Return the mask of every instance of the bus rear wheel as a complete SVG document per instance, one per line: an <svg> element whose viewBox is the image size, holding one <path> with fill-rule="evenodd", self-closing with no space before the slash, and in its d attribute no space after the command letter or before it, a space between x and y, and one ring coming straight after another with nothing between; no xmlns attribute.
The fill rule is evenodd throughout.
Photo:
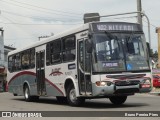
<svg viewBox="0 0 160 120"><path fill-rule="evenodd" d="M67 90L67 100L69 104L69 105L74 106L78 106L82 105L85 101L85 99L83 98L76 97L76 93L75 89L73 85L70 85Z"/></svg>
<svg viewBox="0 0 160 120"><path fill-rule="evenodd" d="M128 96L113 96L109 98L112 103L116 105L120 105L124 103L126 101L127 97Z"/></svg>
<svg viewBox="0 0 160 120"><path fill-rule="evenodd" d="M28 86L27 84L24 88L24 97L27 102L30 102L32 98L30 95L30 91Z"/></svg>
<svg viewBox="0 0 160 120"><path fill-rule="evenodd" d="M28 85L26 85L24 89L24 97L27 102L35 101L35 102L39 100L39 96L32 96L30 95L30 91Z"/></svg>

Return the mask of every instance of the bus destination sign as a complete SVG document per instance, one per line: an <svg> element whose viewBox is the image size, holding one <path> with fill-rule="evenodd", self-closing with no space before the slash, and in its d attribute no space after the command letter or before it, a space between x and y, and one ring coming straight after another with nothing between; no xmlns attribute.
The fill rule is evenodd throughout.
<svg viewBox="0 0 160 120"><path fill-rule="evenodd" d="M100 23L94 23L92 24L93 30L94 31L142 31L142 30L139 24L130 23L116 22L104 22Z"/></svg>

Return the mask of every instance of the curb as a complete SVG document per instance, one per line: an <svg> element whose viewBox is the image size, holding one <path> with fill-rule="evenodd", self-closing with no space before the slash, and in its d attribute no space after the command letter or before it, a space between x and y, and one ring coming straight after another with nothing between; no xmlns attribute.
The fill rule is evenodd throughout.
<svg viewBox="0 0 160 120"><path fill-rule="evenodd" d="M150 92L149 94L153 95L160 96L160 92Z"/></svg>

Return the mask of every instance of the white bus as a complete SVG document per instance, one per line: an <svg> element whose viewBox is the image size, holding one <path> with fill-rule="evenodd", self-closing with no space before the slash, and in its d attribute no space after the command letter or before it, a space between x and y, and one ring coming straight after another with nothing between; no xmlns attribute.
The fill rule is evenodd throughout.
<svg viewBox="0 0 160 120"><path fill-rule="evenodd" d="M128 96L138 93L150 92L152 88L151 83L151 69L150 67L148 51L144 34L140 25L136 23L118 22L91 22L82 25L74 29L53 36L44 40L23 48L10 52L8 56L8 71L7 75L8 81L8 90L16 96L24 96L26 101L38 100L40 96L55 96L59 101L66 100L71 106L77 106L83 103L85 99L102 98L108 98L114 104L123 104L126 100Z"/></svg>

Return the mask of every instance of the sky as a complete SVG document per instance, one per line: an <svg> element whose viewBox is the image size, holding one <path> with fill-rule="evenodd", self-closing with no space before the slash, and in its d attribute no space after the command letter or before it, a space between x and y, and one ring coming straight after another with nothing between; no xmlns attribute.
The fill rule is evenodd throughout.
<svg viewBox="0 0 160 120"><path fill-rule="evenodd" d="M50 36L62 32L79 25L83 23L83 17L84 13L90 13L97 12L101 15L107 15L121 13L132 12L137 11L137 0L0 0L0 28L3 27L4 33L4 41L5 45L14 47L19 48L23 47L39 40L39 37L44 36ZM160 27L160 15L158 15L158 11L160 4L160 0L142 0L142 11L149 17L151 30L151 47L154 51L158 49L157 33L155 31L156 27ZM103 21L120 21L137 22L136 14L132 14L134 15L120 16L112 17L103 19ZM148 42L148 32L147 21L145 17L143 17L143 26L144 32Z"/></svg>

